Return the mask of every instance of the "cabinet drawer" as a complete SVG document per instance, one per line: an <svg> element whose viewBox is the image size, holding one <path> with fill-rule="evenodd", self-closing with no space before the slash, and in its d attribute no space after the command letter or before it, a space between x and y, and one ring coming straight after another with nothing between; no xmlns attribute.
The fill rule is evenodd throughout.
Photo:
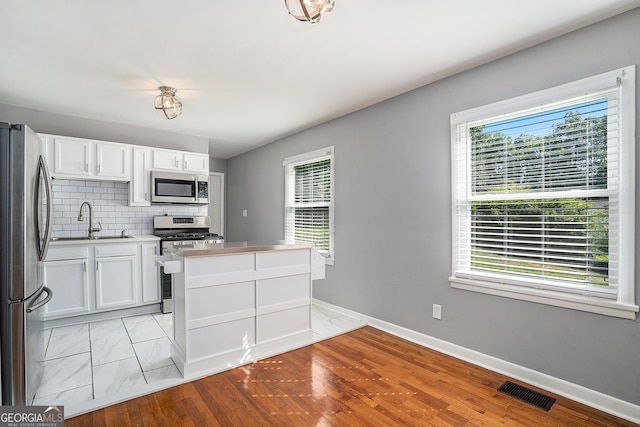
<svg viewBox="0 0 640 427"><path fill-rule="evenodd" d="M95 248L95 255L98 259L98 257L124 256L129 255L137 255L137 245L133 244L116 244L114 245L97 245Z"/></svg>
<svg viewBox="0 0 640 427"><path fill-rule="evenodd" d="M74 245L72 246L64 246L56 247L50 246L47 252L47 255L45 261L56 261L61 260L82 259L87 258L88 254L88 250L87 246Z"/></svg>

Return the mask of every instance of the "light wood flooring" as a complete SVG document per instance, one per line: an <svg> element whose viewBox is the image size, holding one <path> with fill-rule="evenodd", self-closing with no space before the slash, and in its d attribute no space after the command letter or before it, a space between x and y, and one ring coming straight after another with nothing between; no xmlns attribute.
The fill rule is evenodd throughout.
<svg viewBox="0 0 640 427"><path fill-rule="evenodd" d="M65 427L89 426L385 426L630 426L634 424L545 391L534 389L558 399L552 408L547 412L495 391L507 377L425 348L370 327L364 328L293 351L66 420Z"/></svg>

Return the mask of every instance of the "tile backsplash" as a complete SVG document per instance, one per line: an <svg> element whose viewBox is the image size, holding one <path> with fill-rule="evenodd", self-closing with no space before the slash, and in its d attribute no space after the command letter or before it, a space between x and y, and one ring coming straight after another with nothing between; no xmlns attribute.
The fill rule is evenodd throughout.
<svg viewBox="0 0 640 427"><path fill-rule="evenodd" d="M93 223L95 228L100 221L103 230L96 235L120 235L122 229L127 235L148 235L153 233L153 215L196 215L203 216L208 215L208 206L153 205L149 207L128 207L129 184L120 182L90 181L54 179L52 183L53 195L53 222L52 237L74 237L87 235L89 213L87 207L83 211L84 221L77 220L81 204L86 201L92 205Z"/></svg>

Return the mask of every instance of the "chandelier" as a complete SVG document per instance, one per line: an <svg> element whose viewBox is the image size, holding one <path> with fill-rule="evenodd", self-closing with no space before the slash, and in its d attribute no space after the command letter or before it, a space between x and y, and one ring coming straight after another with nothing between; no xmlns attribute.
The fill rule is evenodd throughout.
<svg viewBox="0 0 640 427"><path fill-rule="evenodd" d="M312 23L316 23L320 20L323 13L332 11L334 4L334 0L285 0L285 4L289 13L295 18L301 21Z"/></svg>
<svg viewBox="0 0 640 427"><path fill-rule="evenodd" d="M182 102L176 95L176 89L171 87L163 86L159 87L159 89L162 93L155 98L154 107L159 114L167 119L173 119L182 113Z"/></svg>

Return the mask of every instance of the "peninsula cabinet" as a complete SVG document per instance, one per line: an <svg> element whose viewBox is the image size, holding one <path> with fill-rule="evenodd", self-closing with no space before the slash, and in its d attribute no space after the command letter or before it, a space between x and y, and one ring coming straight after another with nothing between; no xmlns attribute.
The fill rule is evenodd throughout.
<svg viewBox="0 0 640 427"><path fill-rule="evenodd" d="M171 348L171 355L178 368L186 378L215 372L312 343L313 337L311 322L312 280L324 277L324 260L310 244L246 246L242 244L226 243L210 249L179 250L173 257L180 267L173 266L174 336Z"/></svg>

